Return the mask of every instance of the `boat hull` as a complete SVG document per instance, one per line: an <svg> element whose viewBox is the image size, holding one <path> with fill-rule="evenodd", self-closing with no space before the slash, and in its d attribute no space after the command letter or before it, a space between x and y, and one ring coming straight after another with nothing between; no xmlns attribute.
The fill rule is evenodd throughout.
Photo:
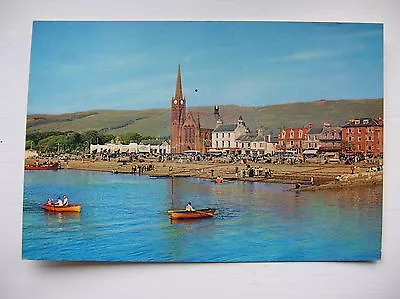
<svg viewBox="0 0 400 299"><path fill-rule="evenodd" d="M37 165L39 166L31 165L25 165L25 170L57 170L59 167L58 163L54 163L56 164L48 165Z"/></svg>
<svg viewBox="0 0 400 299"><path fill-rule="evenodd" d="M206 209L202 209L193 211L179 210L169 210L168 213L171 219L189 219L204 218L211 217L216 213L216 209L212 208L208 208Z"/></svg>
<svg viewBox="0 0 400 299"><path fill-rule="evenodd" d="M44 210L51 212L80 212L81 208L81 206L76 204L65 206L57 206L46 204L44 204L43 207Z"/></svg>

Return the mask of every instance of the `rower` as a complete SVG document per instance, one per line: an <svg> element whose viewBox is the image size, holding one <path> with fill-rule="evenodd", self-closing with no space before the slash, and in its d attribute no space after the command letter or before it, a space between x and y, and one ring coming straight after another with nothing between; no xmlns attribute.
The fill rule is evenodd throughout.
<svg viewBox="0 0 400 299"><path fill-rule="evenodd" d="M66 195L63 195L63 200L62 205L64 206L68 206L69 205L68 198Z"/></svg>
<svg viewBox="0 0 400 299"><path fill-rule="evenodd" d="M185 210L188 211L195 211L195 210L192 206L190 201L189 201L186 206Z"/></svg>
<svg viewBox="0 0 400 299"><path fill-rule="evenodd" d="M56 201L55 206L63 206L63 202L60 197L58 197L57 202Z"/></svg>

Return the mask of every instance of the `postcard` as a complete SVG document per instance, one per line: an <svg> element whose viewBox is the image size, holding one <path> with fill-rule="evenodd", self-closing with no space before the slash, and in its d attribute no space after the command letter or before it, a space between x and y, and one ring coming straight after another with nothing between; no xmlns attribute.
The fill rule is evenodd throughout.
<svg viewBox="0 0 400 299"><path fill-rule="evenodd" d="M33 23L30 65L25 154L22 242L22 258L29 260L135 262L257 262L325 261L375 261L381 258L382 229L384 128L383 109L383 24L364 23L200 21L37 21Z"/></svg>

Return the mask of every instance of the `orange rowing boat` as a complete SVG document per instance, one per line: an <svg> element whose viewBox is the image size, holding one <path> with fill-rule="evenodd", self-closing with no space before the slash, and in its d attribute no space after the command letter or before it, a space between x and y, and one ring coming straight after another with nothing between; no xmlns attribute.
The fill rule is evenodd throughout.
<svg viewBox="0 0 400 299"><path fill-rule="evenodd" d="M59 168L59 164L57 163L53 163L55 164L41 165L25 165L24 169L27 170L57 170Z"/></svg>
<svg viewBox="0 0 400 299"><path fill-rule="evenodd" d="M214 208L204 208L206 209L201 209L193 211L179 210L169 210L168 213L169 214L171 219L187 219L202 218L211 217L215 214L217 210Z"/></svg>
<svg viewBox="0 0 400 299"><path fill-rule="evenodd" d="M44 204L43 207L44 210L52 212L80 212L81 208L81 206L77 204L74 204L66 206L57 206L48 204Z"/></svg>

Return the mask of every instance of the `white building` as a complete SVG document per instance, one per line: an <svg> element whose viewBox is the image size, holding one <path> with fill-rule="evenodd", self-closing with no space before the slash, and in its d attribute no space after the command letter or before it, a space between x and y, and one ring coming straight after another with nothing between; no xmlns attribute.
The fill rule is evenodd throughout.
<svg viewBox="0 0 400 299"><path fill-rule="evenodd" d="M255 155L253 156L268 155L266 154L273 155L276 151L276 144L272 143L271 135L263 135L263 129L258 129L256 134L247 133L241 136L236 140L237 148L236 153L238 154Z"/></svg>
<svg viewBox="0 0 400 299"><path fill-rule="evenodd" d="M116 144L110 143L103 145L90 145L90 151L91 153L95 151L99 154L100 153L117 153L115 152L131 154L132 153L144 153L161 154L165 155L170 153L170 145L167 141L159 140L142 140L139 144L135 143L131 143L127 145L121 144Z"/></svg>
<svg viewBox="0 0 400 299"><path fill-rule="evenodd" d="M245 124L245 123L240 115L237 123L233 124L227 124L217 123L217 127L212 133L212 149L225 150L229 150L229 152L234 152L236 149L236 139L240 136L247 133L248 129Z"/></svg>
<svg viewBox="0 0 400 299"><path fill-rule="evenodd" d="M170 145L168 141L162 140L144 140L140 142L139 147L139 152L145 152L153 154L159 154L163 155L171 153L171 149Z"/></svg>

